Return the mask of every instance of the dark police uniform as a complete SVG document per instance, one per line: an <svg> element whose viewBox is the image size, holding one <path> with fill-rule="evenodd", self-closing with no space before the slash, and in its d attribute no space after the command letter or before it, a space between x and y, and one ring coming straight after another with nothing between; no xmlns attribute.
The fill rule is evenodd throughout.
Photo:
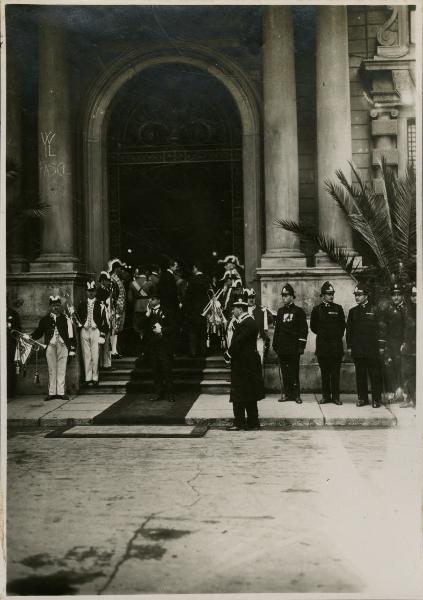
<svg viewBox="0 0 423 600"><path fill-rule="evenodd" d="M230 402L233 403L234 425L242 430L245 426L250 429L255 429L259 427L257 402L265 397L264 386L260 357L257 351L257 342L258 328L253 318L247 313L243 313L236 323L228 352L231 362L231 381ZM245 413L248 415L245 423Z"/></svg>
<svg viewBox="0 0 423 600"><path fill-rule="evenodd" d="M415 405L416 399L416 303L409 302L411 303L407 307L407 317L405 331L405 345L403 348L403 355L404 387L408 397L408 403ZM415 294L416 292L416 287L412 287Z"/></svg>
<svg viewBox="0 0 423 600"><path fill-rule="evenodd" d="M19 314L13 309L7 305L7 392L8 398L12 398L15 396L16 388L16 373L15 356L17 341L13 336L12 331L15 330L21 331L21 327Z"/></svg>
<svg viewBox="0 0 423 600"><path fill-rule="evenodd" d="M170 401L174 401L173 394L173 376L172 372L175 328L176 328L175 321L168 315L166 315L159 305L148 314L146 318L145 339L145 349L148 354L152 371L156 391L159 398L166 398ZM157 324L161 326L161 333L155 333L154 331Z"/></svg>
<svg viewBox="0 0 423 600"><path fill-rule="evenodd" d="M392 301L380 314L379 328L380 332L380 349L384 351L386 377L390 390L394 392L399 388L403 388L404 382L403 363L401 349L406 342L407 312L407 307L403 299L399 304L395 305ZM402 288L396 283L391 290L392 293L397 292L402 294Z"/></svg>
<svg viewBox="0 0 423 600"><path fill-rule="evenodd" d="M272 346L278 356L280 364L285 395L283 399L296 401L297 403L301 403L300 395L299 372L299 366L300 356L304 351L306 344L308 332L308 327L305 313L303 309L297 306L293 302L287 306L282 306L277 313ZM289 288L290 292L295 297L292 287L287 285L283 289Z"/></svg>
<svg viewBox="0 0 423 600"><path fill-rule="evenodd" d="M368 384L367 379L369 373L371 382L373 406L379 406L381 398L381 372L379 356L379 338L378 313L375 306L366 301L365 303L355 306L349 311L346 328L346 337L347 347L351 350L351 354L355 364L356 382L358 397L358 407L368 403Z"/></svg>
<svg viewBox="0 0 423 600"><path fill-rule="evenodd" d="M331 302L327 302L323 300L320 304L314 307L311 314L310 328L316 335L316 354L321 372L322 386L322 399L319 403L332 402L336 404L341 404L339 387L341 363L343 354L343 345L342 341L345 329L345 316L342 306ZM322 295L328 291L333 291L333 287L327 281L321 288Z"/></svg>

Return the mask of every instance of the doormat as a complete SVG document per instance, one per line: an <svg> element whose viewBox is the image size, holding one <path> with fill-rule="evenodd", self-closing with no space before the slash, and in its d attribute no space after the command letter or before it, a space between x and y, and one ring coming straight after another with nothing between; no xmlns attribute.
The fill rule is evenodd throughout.
<svg viewBox="0 0 423 600"><path fill-rule="evenodd" d="M64 428L59 428L45 435L46 438L67 438L71 439L78 438L196 438L203 437L206 433L208 429L208 425L92 425L82 425Z"/></svg>

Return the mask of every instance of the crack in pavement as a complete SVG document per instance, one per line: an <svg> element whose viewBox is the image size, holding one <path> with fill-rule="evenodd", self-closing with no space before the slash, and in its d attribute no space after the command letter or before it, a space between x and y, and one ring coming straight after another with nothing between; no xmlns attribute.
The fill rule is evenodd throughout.
<svg viewBox="0 0 423 600"><path fill-rule="evenodd" d="M190 479L186 481L186 483L196 495L197 497L192 503L187 505L188 507L192 507L193 506L201 499L201 495L195 486L192 485L192 481L193 482L202 474L201 472L200 465L198 462L197 467L197 473Z"/></svg>
<svg viewBox="0 0 423 600"><path fill-rule="evenodd" d="M153 513L147 517L140 527L136 529L134 533L128 542L126 549L122 557L116 564L112 572L107 580L103 586L97 593L99 595L103 594L103 593L109 586L112 582L116 576L121 566L130 558L131 554L132 547L135 541L142 531L151 520L157 517L160 513L165 511L159 511L161 512Z"/></svg>

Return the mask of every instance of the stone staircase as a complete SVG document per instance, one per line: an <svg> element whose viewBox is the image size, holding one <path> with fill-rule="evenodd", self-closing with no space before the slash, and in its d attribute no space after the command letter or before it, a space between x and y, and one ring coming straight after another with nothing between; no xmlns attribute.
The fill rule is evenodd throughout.
<svg viewBox="0 0 423 600"><path fill-rule="evenodd" d="M209 394L228 394L230 390L230 371L221 356L209 356L204 359L185 357L176 357L173 366L174 384L175 390L191 390ZM113 361L113 370L100 370L100 379L99 386L84 388L84 394L124 394L128 392L149 392L154 391L154 384L148 363L136 357L124 357L118 360Z"/></svg>

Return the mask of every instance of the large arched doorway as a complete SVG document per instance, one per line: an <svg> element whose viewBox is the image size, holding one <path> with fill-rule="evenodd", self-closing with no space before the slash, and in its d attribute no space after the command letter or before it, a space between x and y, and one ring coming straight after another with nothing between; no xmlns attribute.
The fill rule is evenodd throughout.
<svg viewBox="0 0 423 600"><path fill-rule="evenodd" d="M203 70L188 64L161 64L144 70L123 85L111 103L107 137L109 188L109 234L111 255L126 256L133 265L159 263L164 256L174 256L187 265L193 260L198 261L210 272L216 264L216 258L235 253L244 261L244 228L242 192L242 125L238 109L230 93L223 84Z"/></svg>
<svg viewBox="0 0 423 600"><path fill-rule="evenodd" d="M112 101L123 85L144 70L160 65L184 64L199 68L222 83L232 96L239 112L242 125L242 171L244 252L245 272L247 285L254 285L256 278L256 269L260 263L262 251L261 232L261 173L260 150L260 120L258 106L258 95L245 73L230 59L208 48L178 42L178 52L173 48L152 49L140 48L120 58L107 67L93 84L87 96L87 102L82 124L83 136L82 158L86 235L86 260L88 269L97 272L102 269L110 256L109 219L109 187L107 163L107 128Z"/></svg>

